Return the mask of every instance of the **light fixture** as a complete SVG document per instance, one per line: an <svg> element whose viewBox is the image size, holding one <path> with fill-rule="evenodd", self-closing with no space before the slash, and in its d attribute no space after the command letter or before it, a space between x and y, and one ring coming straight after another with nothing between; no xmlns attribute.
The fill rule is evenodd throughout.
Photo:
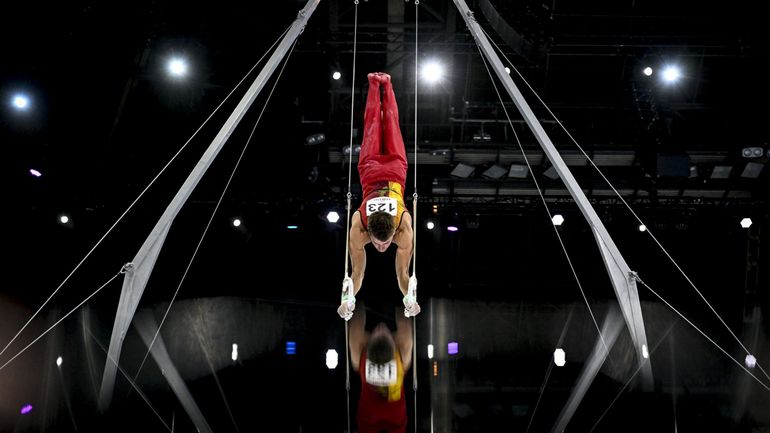
<svg viewBox="0 0 770 433"><path fill-rule="evenodd" d="M451 225L450 224L447 228L448 231L453 232L457 232L459 230L457 226Z"/></svg>
<svg viewBox="0 0 770 433"><path fill-rule="evenodd" d="M729 178L732 172L733 166L715 166L712 171L711 176L712 179L725 179Z"/></svg>
<svg viewBox="0 0 770 433"><path fill-rule="evenodd" d="M350 145L347 145L343 147L343 154L346 155L350 155L350 149L351 149ZM361 147L360 145L356 145L354 146L353 147L353 154L359 154L360 152Z"/></svg>
<svg viewBox="0 0 770 433"><path fill-rule="evenodd" d="M18 94L12 97L12 103L13 107L20 111L24 111L28 109L30 104L30 100L29 97L23 94Z"/></svg>
<svg viewBox="0 0 770 433"><path fill-rule="evenodd" d="M681 72L679 68L675 66L667 66L663 71L662 76L664 81L668 83L673 83L677 81L681 76Z"/></svg>
<svg viewBox="0 0 770 433"><path fill-rule="evenodd" d="M497 180L501 178L507 174L508 170L496 164L494 164L482 173L482 176L487 179Z"/></svg>
<svg viewBox="0 0 770 433"><path fill-rule="evenodd" d="M510 75L511 71L512 70L508 67L503 68L505 69L506 73Z"/></svg>
<svg viewBox="0 0 770 433"><path fill-rule="evenodd" d="M551 179L555 180L559 178L559 175L554 167L555 166L551 166L543 172L543 175Z"/></svg>
<svg viewBox="0 0 770 433"><path fill-rule="evenodd" d="M334 73L333 71L332 78L335 80L339 80L341 77L341 73L339 71L335 71Z"/></svg>
<svg viewBox="0 0 770 433"><path fill-rule="evenodd" d="M334 369L337 367L338 363L338 359L339 357L337 351L333 349L329 349L326 353L326 360L325 362L328 369Z"/></svg>
<svg viewBox="0 0 770 433"><path fill-rule="evenodd" d="M290 230L296 230L298 229L298 225L287 225L287 229Z"/></svg>
<svg viewBox="0 0 770 433"><path fill-rule="evenodd" d="M232 361L236 361L238 358L238 344L234 343L232 344L232 348L231 357Z"/></svg>
<svg viewBox="0 0 770 433"><path fill-rule="evenodd" d="M554 362L556 366L561 367L565 365L566 363L566 354L564 350L560 348L557 348L554 352L553 356Z"/></svg>
<svg viewBox="0 0 770 433"><path fill-rule="evenodd" d="M557 214L552 217L552 221L553 225L558 226L562 225L564 221L564 217L562 215L558 214Z"/></svg>
<svg viewBox="0 0 770 433"><path fill-rule="evenodd" d="M329 211L326 217L329 223L336 223L339 221L340 217L340 215L335 211Z"/></svg>
<svg viewBox="0 0 770 433"><path fill-rule="evenodd" d="M438 212L438 205L434 204L432 207L432 210L433 214L437 214Z"/></svg>
<svg viewBox="0 0 770 433"><path fill-rule="evenodd" d="M751 219L749 218L743 218L740 222L741 227L745 229L749 229L752 224L753 223Z"/></svg>
<svg viewBox="0 0 770 433"><path fill-rule="evenodd" d="M433 230L435 226L435 223L432 221L428 221L426 224L426 228L429 230Z"/></svg>
<svg viewBox="0 0 770 433"><path fill-rule="evenodd" d="M461 178L467 178L473 175L475 171L475 167L473 166L462 163L458 163L451 172L451 176Z"/></svg>
<svg viewBox="0 0 770 433"><path fill-rule="evenodd" d="M653 72L653 70L652 68L648 66L643 69L643 74L646 76L651 76Z"/></svg>
<svg viewBox="0 0 770 433"><path fill-rule="evenodd" d="M25 415L29 413L33 410L33 406L30 404L25 404L20 410L20 414Z"/></svg>
<svg viewBox="0 0 770 433"><path fill-rule="evenodd" d="M35 169L30 169L29 172L32 176L37 177L41 177L42 175L43 174L39 171Z"/></svg>
<svg viewBox="0 0 770 433"><path fill-rule="evenodd" d="M427 355L429 359L433 359L434 355L434 348L433 344L428 344L427 347Z"/></svg>
<svg viewBox="0 0 770 433"><path fill-rule="evenodd" d="M762 147L747 147L742 149L742 156L746 158L759 158L763 157L765 153Z"/></svg>
<svg viewBox="0 0 770 433"><path fill-rule="evenodd" d="M232 225L235 227L237 227L241 226L242 222L239 218L234 218L232 221Z"/></svg>
<svg viewBox="0 0 770 433"><path fill-rule="evenodd" d="M326 141L326 137L324 133L318 133L307 136L305 140L305 145L311 146L321 144ZM348 152L349 154L349 149Z"/></svg>
<svg viewBox="0 0 770 433"><path fill-rule="evenodd" d="M430 84L434 84L440 81L443 77L444 73L444 68L438 61L432 60L424 64L421 69L421 76L426 82Z"/></svg>
<svg viewBox="0 0 770 433"><path fill-rule="evenodd" d="M644 224L640 224L638 227L638 230L641 232L645 232L647 229L645 225Z"/></svg>
<svg viewBox="0 0 770 433"><path fill-rule="evenodd" d="M642 347L642 355L644 359L648 359L649 357L649 353L648 348L646 344L643 344Z"/></svg>
<svg viewBox="0 0 770 433"><path fill-rule="evenodd" d="M175 77L181 77L187 74L188 66L185 60L180 58L172 58L167 65L167 69L170 74Z"/></svg>
<svg viewBox="0 0 770 433"><path fill-rule="evenodd" d="M65 224L69 223L70 220L68 216L66 215L60 215L59 218L60 223Z"/></svg>
<svg viewBox="0 0 770 433"><path fill-rule="evenodd" d="M508 177L513 178L517 178L522 179L527 177L529 171L527 165L516 164L512 164L509 169Z"/></svg>
<svg viewBox="0 0 770 433"><path fill-rule="evenodd" d="M56 361L56 365L60 367L61 366L63 362L63 358L60 356L58 357L57 357Z"/></svg>
<svg viewBox="0 0 770 433"><path fill-rule="evenodd" d="M747 368L752 369L756 366L757 362L756 358L752 355L751 354L747 354L745 361Z"/></svg>
<svg viewBox="0 0 770 433"><path fill-rule="evenodd" d="M754 179L758 178L764 168L765 164L759 162L749 161L744 168L741 174L741 177L746 178L750 178Z"/></svg>
<svg viewBox="0 0 770 433"><path fill-rule="evenodd" d="M459 346L457 342L449 342L447 346L447 353L450 355L454 355L458 354L459 350Z"/></svg>

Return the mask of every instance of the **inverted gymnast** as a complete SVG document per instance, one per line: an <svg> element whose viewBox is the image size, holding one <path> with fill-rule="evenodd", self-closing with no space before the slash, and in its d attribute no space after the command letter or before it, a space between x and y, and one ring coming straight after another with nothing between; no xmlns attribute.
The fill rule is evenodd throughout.
<svg viewBox="0 0 770 433"><path fill-rule="evenodd" d="M412 325L410 320L396 310L396 330L394 334L384 323L380 323L369 333L365 331L366 312L364 308L360 308L358 312L350 323L349 345L351 366L361 379L361 392L357 411L358 432L363 433L405 433L407 425L407 415L404 388L404 378L412 363Z"/></svg>
<svg viewBox="0 0 770 433"><path fill-rule="evenodd" d="M351 275L343 278L342 301L337 313L347 321L352 317L355 306L355 297L362 285L366 263L365 245L371 243L378 252L385 252L393 243L397 246L395 268L399 289L404 296L404 315L411 318L421 311L416 299L416 278L408 275L413 249L412 217L404 206L403 194L408 164L404 143L399 126L398 109L392 87L391 78L387 73L368 73L369 87L364 116L364 136L359 156L358 167L363 194L362 204L352 216L349 240Z"/></svg>

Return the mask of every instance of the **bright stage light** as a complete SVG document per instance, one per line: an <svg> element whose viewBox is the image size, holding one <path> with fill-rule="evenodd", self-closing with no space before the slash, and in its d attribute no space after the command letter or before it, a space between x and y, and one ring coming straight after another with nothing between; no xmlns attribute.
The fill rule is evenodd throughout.
<svg viewBox="0 0 770 433"><path fill-rule="evenodd" d="M455 355L459 353L459 346L457 342L449 342L448 345L448 354L451 355Z"/></svg>
<svg viewBox="0 0 770 433"><path fill-rule="evenodd" d="M645 225L644 224L640 224L638 228L639 231L641 232L645 232L647 229Z"/></svg>
<svg viewBox="0 0 770 433"><path fill-rule="evenodd" d="M649 353L648 348L646 344L643 344L642 347L642 355L644 359L648 359L649 357Z"/></svg>
<svg viewBox="0 0 770 433"><path fill-rule="evenodd" d="M433 84L438 82L443 78L444 74L444 70L443 66L439 63L435 61L429 61L428 63L424 64L421 70L421 75L424 80L430 84Z"/></svg>
<svg viewBox="0 0 770 433"><path fill-rule="evenodd" d="M187 74L188 69L188 65L183 59L179 58L173 58L168 63L168 70L171 75L177 77L181 77Z"/></svg>
<svg viewBox="0 0 770 433"><path fill-rule="evenodd" d="M747 229L752 225L752 220L749 218L743 218L740 222L741 227Z"/></svg>
<svg viewBox="0 0 770 433"><path fill-rule="evenodd" d="M648 66L643 69L643 72L645 76L651 76L653 72L653 70L652 68Z"/></svg>
<svg viewBox="0 0 770 433"><path fill-rule="evenodd" d="M562 225L564 221L564 217L562 215L558 214L557 214L552 217L552 222L555 226L559 226Z"/></svg>
<svg viewBox="0 0 770 433"><path fill-rule="evenodd" d="M554 352L554 361L555 365L561 367L565 365L566 363L566 354L564 350L560 348L557 348Z"/></svg>
<svg viewBox="0 0 770 433"><path fill-rule="evenodd" d="M233 343L232 345L232 349L231 356L232 361L236 361L238 358L238 344Z"/></svg>
<svg viewBox="0 0 770 433"><path fill-rule="evenodd" d="M26 404L21 408L20 413L23 415L25 415L29 413L33 410L33 406L30 404Z"/></svg>
<svg viewBox="0 0 770 433"><path fill-rule="evenodd" d="M458 227L451 225L447 227L447 230L451 232L457 232L459 230Z"/></svg>
<svg viewBox="0 0 770 433"><path fill-rule="evenodd" d="M339 80L341 77L341 73L337 71L335 71L334 73L333 71L332 78L335 80Z"/></svg>
<svg viewBox="0 0 770 433"><path fill-rule="evenodd" d="M335 369L337 366L339 357L337 352L333 349L329 349L326 353L326 364L327 368L331 369Z"/></svg>
<svg viewBox="0 0 770 433"><path fill-rule="evenodd" d="M663 77L664 81L668 83L672 83L678 80L681 76L681 72L679 68L674 66L669 66L664 69L663 73Z"/></svg>
<svg viewBox="0 0 770 433"><path fill-rule="evenodd" d="M428 344L427 347L427 355L429 359L433 359L434 355L434 347L432 344Z"/></svg>
<svg viewBox="0 0 770 433"><path fill-rule="evenodd" d="M22 94L18 94L13 97L12 101L12 105L18 110L22 111L28 109L30 104L30 98Z"/></svg>
<svg viewBox="0 0 770 433"><path fill-rule="evenodd" d="M37 177L41 177L42 175L43 174L39 171L35 169L30 169L29 172L32 176Z"/></svg>
<svg viewBox="0 0 770 433"><path fill-rule="evenodd" d="M511 71L512 70L508 67L503 68L505 69L506 73L510 75Z"/></svg>
<svg viewBox="0 0 770 433"><path fill-rule="evenodd" d="M69 223L70 220L68 216L66 215L61 215L59 218L60 223L65 224Z"/></svg>
<svg viewBox="0 0 770 433"><path fill-rule="evenodd" d="M327 220L331 223L336 223L339 221L340 217L340 215L335 211L330 211L327 215Z"/></svg>
<svg viewBox="0 0 770 433"><path fill-rule="evenodd" d="M428 221L426 225L427 229L429 230L433 230L435 227L435 223L431 221Z"/></svg>
<svg viewBox="0 0 770 433"><path fill-rule="evenodd" d="M57 357L56 361L56 365L60 367L61 366L63 362L63 358L60 356L58 357Z"/></svg>
<svg viewBox="0 0 770 433"><path fill-rule="evenodd" d="M748 354L745 359L745 363L747 367L747 368L752 369L756 366L757 361L755 357L753 355L749 354Z"/></svg>
<svg viewBox="0 0 770 433"><path fill-rule="evenodd" d="M235 217L232 221L232 225L235 227L237 227L241 226L242 222L240 219L236 218Z"/></svg>

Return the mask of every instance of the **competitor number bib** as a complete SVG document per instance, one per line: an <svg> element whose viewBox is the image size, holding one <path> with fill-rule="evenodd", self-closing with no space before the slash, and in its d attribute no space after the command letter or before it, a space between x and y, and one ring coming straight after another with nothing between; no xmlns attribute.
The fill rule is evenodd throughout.
<svg viewBox="0 0 770 433"><path fill-rule="evenodd" d="M376 197L371 199L366 202L366 213L367 217L376 212L385 212L396 217L398 208L396 199L389 197Z"/></svg>
<svg viewBox="0 0 770 433"><path fill-rule="evenodd" d="M397 383L397 364L395 360L393 360L385 364L376 364L367 359L366 362L366 369L365 373L366 381L369 385L384 387L394 385Z"/></svg>

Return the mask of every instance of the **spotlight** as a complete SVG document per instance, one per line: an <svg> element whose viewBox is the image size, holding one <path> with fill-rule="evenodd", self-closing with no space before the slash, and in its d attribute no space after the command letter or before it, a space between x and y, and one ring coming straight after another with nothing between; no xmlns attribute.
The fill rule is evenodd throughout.
<svg viewBox="0 0 770 433"><path fill-rule="evenodd" d="M565 366L566 362L566 354L564 350L560 348L557 348L554 352L553 356L555 365L559 367Z"/></svg>
<svg viewBox="0 0 770 433"><path fill-rule="evenodd" d="M751 219L749 218L743 218L740 222L741 227L745 229L749 229L752 224L753 223Z"/></svg>
<svg viewBox="0 0 770 433"><path fill-rule="evenodd" d="M286 226L288 230L296 230L298 229L298 225L288 225Z"/></svg>
<svg viewBox="0 0 770 433"><path fill-rule="evenodd" d="M648 359L649 357L649 353L648 348L646 344L643 344L642 347L642 355L644 359Z"/></svg>
<svg viewBox="0 0 770 433"><path fill-rule="evenodd" d="M746 158L759 158L763 157L765 153L762 147L747 147L742 149L742 156Z"/></svg>
<svg viewBox="0 0 770 433"><path fill-rule="evenodd" d="M645 232L647 229L645 225L644 224L640 224L638 228L639 231L641 232Z"/></svg>
<svg viewBox="0 0 770 433"><path fill-rule="evenodd" d="M235 217L232 221L232 225L235 227L237 227L241 226L242 222L240 219L236 218Z"/></svg>
<svg viewBox="0 0 770 433"><path fill-rule="evenodd" d="M748 354L745 359L745 363L747 367L747 368L752 369L756 366L757 361L755 357L753 355L749 354Z"/></svg>
<svg viewBox="0 0 770 433"><path fill-rule="evenodd" d="M427 347L427 355L429 359L433 359L434 355L434 347L432 344L428 344Z"/></svg>
<svg viewBox="0 0 770 433"><path fill-rule="evenodd" d="M181 77L187 74L188 68L186 61L180 58L172 58L168 63L167 67L168 71L172 76L177 77Z"/></svg>
<svg viewBox="0 0 770 433"><path fill-rule="evenodd" d="M68 216L66 215L60 215L59 218L60 223L62 224L66 224L70 222L70 220Z"/></svg>
<svg viewBox="0 0 770 433"><path fill-rule="evenodd" d="M443 78L444 72L444 68L439 62L435 61L428 61L421 69L421 75L424 80L430 84L434 84L438 82Z"/></svg>
<svg viewBox="0 0 770 433"><path fill-rule="evenodd" d="M26 404L21 408L20 413L23 415L25 415L29 413L33 410L33 406L30 404Z"/></svg>
<svg viewBox="0 0 770 433"><path fill-rule="evenodd" d="M431 221L428 221L426 224L426 228L429 230L433 230L435 226L435 223Z"/></svg>
<svg viewBox="0 0 770 433"><path fill-rule="evenodd" d="M334 73L333 71L332 78L335 80L339 80L341 77L341 73L337 71L335 71Z"/></svg>
<svg viewBox="0 0 770 433"><path fill-rule="evenodd" d="M508 67L503 68L505 69L506 73L510 75L511 71L512 70Z"/></svg>
<svg viewBox="0 0 770 433"><path fill-rule="evenodd" d="M555 226L559 226L563 224L564 220L564 218L562 215L558 214L557 214L552 217L552 222Z"/></svg>
<svg viewBox="0 0 770 433"><path fill-rule="evenodd" d="M339 357L337 352L333 349L329 349L326 353L326 365L328 369L334 369L337 367L338 363L338 359Z"/></svg>
<svg viewBox="0 0 770 433"><path fill-rule="evenodd" d="M663 78L665 82L669 83L673 83L677 81L681 76L681 72L679 68L675 66L669 66L664 69L663 74Z"/></svg>
<svg viewBox="0 0 770 433"><path fill-rule="evenodd" d="M231 356L232 361L236 361L238 358L238 344L233 343L232 345L232 349Z"/></svg>
<svg viewBox="0 0 770 433"><path fill-rule="evenodd" d="M305 140L305 145L310 146L321 144L326 141L326 137L324 133L318 133L307 136Z"/></svg>
<svg viewBox="0 0 770 433"><path fill-rule="evenodd" d="M60 367L61 366L63 362L63 358L60 356L58 357L57 357L56 361L56 365Z"/></svg>
<svg viewBox="0 0 770 433"><path fill-rule="evenodd" d="M332 223L336 223L339 221L340 217L340 215L335 211L330 211L327 215L326 217L329 222Z"/></svg>
<svg viewBox="0 0 770 433"><path fill-rule="evenodd" d="M35 169L30 169L29 172L32 176L37 177L41 177L42 175L43 174L39 171Z"/></svg>
<svg viewBox="0 0 770 433"><path fill-rule="evenodd" d="M652 68L648 66L643 69L643 74L646 76L651 76L653 72L653 70Z"/></svg>
<svg viewBox="0 0 770 433"><path fill-rule="evenodd" d="M451 225L447 227L447 230L451 232L457 232L459 230L457 226Z"/></svg>
<svg viewBox="0 0 770 433"><path fill-rule="evenodd" d="M28 109L30 104L30 100L29 97L23 94L16 94L12 99L12 104L16 109L20 111L24 111Z"/></svg>

